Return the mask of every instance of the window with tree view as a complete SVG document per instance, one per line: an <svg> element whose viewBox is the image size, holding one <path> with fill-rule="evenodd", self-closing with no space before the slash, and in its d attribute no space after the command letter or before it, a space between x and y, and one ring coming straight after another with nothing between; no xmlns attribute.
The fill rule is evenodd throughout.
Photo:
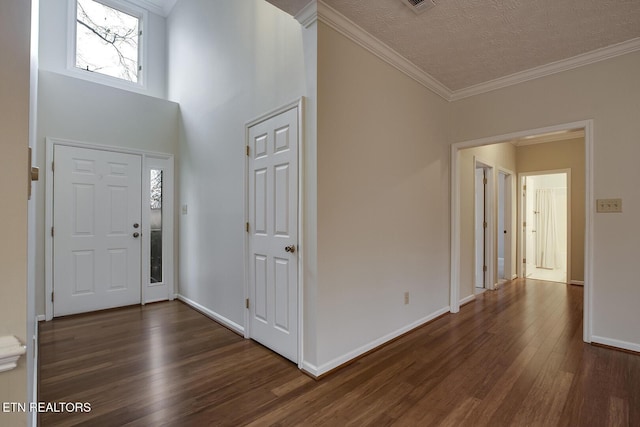
<svg viewBox="0 0 640 427"><path fill-rule="evenodd" d="M162 264L163 258L162 254L163 238L162 203L163 181L163 170L151 169L150 174L150 264L151 268L150 275L151 283L163 283L163 271Z"/></svg>
<svg viewBox="0 0 640 427"><path fill-rule="evenodd" d="M80 69L110 76L136 83L138 82L139 62L140 18L93 0L77 0L75 66Z"/></svg>

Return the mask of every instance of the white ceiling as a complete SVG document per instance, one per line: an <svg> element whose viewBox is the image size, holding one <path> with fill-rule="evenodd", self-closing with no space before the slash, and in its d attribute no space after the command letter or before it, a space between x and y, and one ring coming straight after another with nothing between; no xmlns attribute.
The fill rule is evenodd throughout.
<svg viewBox="0 0 640 427"><path fill-rule="evenodd" d="M435 0L437 5L418 16L399 0L324 0L325 3L387 45L452 91L456 91L626 41L640 37L640 0ZM266 0L294 16L309 0Z"/></svg>

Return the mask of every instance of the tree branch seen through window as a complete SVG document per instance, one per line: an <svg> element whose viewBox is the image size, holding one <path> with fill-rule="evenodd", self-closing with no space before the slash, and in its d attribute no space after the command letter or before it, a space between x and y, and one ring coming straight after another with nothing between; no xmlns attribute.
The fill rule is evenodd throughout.
<svg viewBox="0 0 640 427"><path fill-rule="evenodd" d="M77 0L76 67L89 71L96 72L134 82L138 82L139 18L130 15L93 0Z"/></svg>

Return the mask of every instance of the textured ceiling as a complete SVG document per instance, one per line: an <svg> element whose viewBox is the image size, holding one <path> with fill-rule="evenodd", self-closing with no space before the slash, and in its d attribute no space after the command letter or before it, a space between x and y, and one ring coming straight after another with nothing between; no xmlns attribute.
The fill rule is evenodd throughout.
<svg viewBox="0 0 640 427"><path fill-rule="evenodd" d="M625 41L640 37L640 0L435 0L436 6L418 16L399 0L323 0L329 5L439 81L453 91L461 89ZM268 0L275 5L286 4L294 14L306 4L308 0Z"/></svg>

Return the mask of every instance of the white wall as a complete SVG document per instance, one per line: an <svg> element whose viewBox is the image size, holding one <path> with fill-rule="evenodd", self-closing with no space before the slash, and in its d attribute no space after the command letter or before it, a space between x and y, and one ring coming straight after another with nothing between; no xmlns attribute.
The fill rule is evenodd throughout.
<svg viewBox="0 0 640 427"><path fill-rule="evenodd" d="M40 19L40 69L64 74L68 74L67 65L67 33L69 0L46 0L41 2ZM166 19L149 11L147 24L144 29L148 49L147 54L146 89L140 89L140 93L161 98L166 98Z"/></svg>
<svg viewBox="0 0 640 427"><path fill-rule="evenodd" d="M322 373L449 306L449 148L446 141L446 101L321 22L318 31L318 210L317 367ZM410 304L404 305L404 292L410 292Z"/></svg>
<svg viewBox="0 0 640 427"><path fill-rule="evenodd" d="M30 61L30 36L31 6L29 1L2 1L0 5L0 54L3 59L0 65L0 140L0 217L2 223L2 238L0 244L0 336L15 335L25 344L31 339L27 334L27 223L28 214L27 193L27 152L29 141ZM27 360L22 356L16 369L0 373L0 402L27 402ZM27 413L0 413L0 424L10 426L27 426Z"/></svg>
<svg viewBox="0 0 640 427"><path fill-rule="evenodd" d="M49 137L171 154L177 153L178 125L178 105L172 102L78 79L49 71L40 71L39 76L38 111L37 160L41 170L40 191L37 196L38 209L37 216L37 235L41 236L37 251L36 274L36 309L39 314L44 314L44 281L45 195L46 176L45 171L45 138Z"/></svg>
<svg viewBox="0 0 640 427"><path fill-rule="evenodd" d="M640 228L636 225L640 207L640 194L637 188L640 176L637 160L640 156L638 137L640 133L640 86L637 79L640 74L640 51L605 61L454 102L450 110L449 142L470 140L586 119L594 119L594 198L622 198L624 210L622 214L594 214L593 307L593 334L598 341L640 350L640 313L637 309L637 303L640 299L640 289L637 285L637 274L633 268L637 263L637 243L640 239Z"/></svg>
<svg viewBox="0 0 640 427"><path fill-rule="evenodd" d="M303 30L299 23L290 16L262 0L238 1L210 0L181 0L176 5L167 21L169 98L180 103L181 118L179 159L180 191L179 205L188 205L188 215L180 215L180 261L179 292L222 318L241 326L244 322L244 224L245 122L307 94L305 60L313 60L313 55L306 59L303 50Z"/></svg>

